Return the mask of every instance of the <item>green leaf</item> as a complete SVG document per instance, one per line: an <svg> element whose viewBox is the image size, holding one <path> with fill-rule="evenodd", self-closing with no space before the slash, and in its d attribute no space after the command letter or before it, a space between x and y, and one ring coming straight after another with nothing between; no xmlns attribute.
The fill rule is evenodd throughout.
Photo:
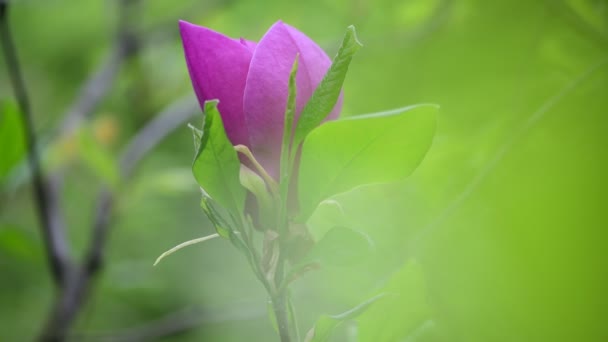
<svg viewBox="0 0 608 342"><path fill-rule="evenodd" d="M26 149L23 130L22 131L21 118L17 106L9 101L2 101L0 104L0 144L2 151L0 154L0 184L3 183L5 178L17 163L23 159Z"/></svg>
<svg viewBox="0 0 608 342"><path fill-rule="evenodd" d="M307 135L324 120L334 107L339 97L342 86L352 58L362 45L357 38L355 29L352 25L348 27L338 52L334 58L331 66L307 103L301 112L294 135L293 148L297 148Z"/></svg>
<svg viewBox="0 0 608 342"><path fill-rule="evenodd" d="M228 240L247 257L250 263L252 263L251 256L252 258L251 252L249 248L242 238L242 234L239 233L238 228L243 227L246 223L241 221L239 215L236 219L234 215L229 213L227 209L218 205L203 189L201 189L202 193L201 207L213 225L219 236Z"/></svg>
<svg viewBox="0 0 608 342"><path fill-rule="evenodd" d="M345 321L354 319L366 311L373 303L386 296L386 294L379 294L369 299L355 307L343 313L336 315L324 315L320 316L312 329L310 329L305 338L305 342L319 342L328 341L332 333L339 325Z"/></svg>
<svg viewBox="0 0 608 342"><path fill-rule="evenodd" d="M354 226L345 213L341 203L334 199L329 199L321 201L312 215L308 220L306 224L310 233L317 242L330 230L337 226L344 226L349 227Z"/></svg>
<svg viewBox="0 0 608 342"><path fill-rule="evenodd" d="M205 101L204 110L205 120L198 150L192 167L194 176L198 183L210 197L214 199L218 204L226 208L235 215L240 215L243 210L245 198L245 190L239 183L240 163L235 150L226 135L220 114L217 108L218 100ZM196 137L198 131L192 130Z"/></svg>
<svg viewBox="0 0 608 342"><path fill-rule="evenodd" d="M39 262L43 257L39 247L39 241L28 231L20 227L7 224L0 224L0 255L4 260L12 258L19 260L24 260L36 262Z"/></svg>
<svg viewBox="0 0 608 342"><path fill-rule="evenodd" d="M301 157L299 181L299 202L301 211L297 221L305 222L321 201L333 195L347 191L361 185L398 181L410 175L421 161L429 148L435 131L437 105L415 105L391 111L354 117L325 123L311 132L304 143Z"/></svg>
<svg viewBox="0 0 608 342"><path fill-rule="evenodd" d="M307 264L311 262L318 262L324 265L337 266L347 266L359 263L369 257L373 250L373 243L369 237L362 233L352 229L344 227L334 227L325 234L314 246L309 253L304 259L303 263Z"/></svg>
<svg viewBox="0 0 608 342"><path fill-rule="evenodd" d="M358 340L362 342L385 341L402 341L419 329L431 316L431 309L427 301L426 283L425 283L423 270L420 264L413 260L407 263L391 277L387 283L379 292L392 294L390 300L382 301L375 305L357 319L359 329Z"/></svg>

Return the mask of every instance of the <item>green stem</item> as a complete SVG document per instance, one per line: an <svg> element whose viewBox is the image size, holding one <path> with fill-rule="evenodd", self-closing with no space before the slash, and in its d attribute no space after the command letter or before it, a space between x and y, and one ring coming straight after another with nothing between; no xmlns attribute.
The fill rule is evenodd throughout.
<svg viewBox="0 0 608 342"><path fill-rule="evenodd" d="M289 315L291 319L291 322L295 339L296 341L300 341L300 333L296 312L295 307L292 299L288 294L287 299L288 303Z"/></svg>
<svg viewBox="0 0 608 342"><path fill-rule="evenodd" d="M280 337L280 342L289 342L292 340L291 337L288 310L287 300L287 296L285 291L283 291L273 294L271 299L275 316L277 321L277 325Z"/></svg>

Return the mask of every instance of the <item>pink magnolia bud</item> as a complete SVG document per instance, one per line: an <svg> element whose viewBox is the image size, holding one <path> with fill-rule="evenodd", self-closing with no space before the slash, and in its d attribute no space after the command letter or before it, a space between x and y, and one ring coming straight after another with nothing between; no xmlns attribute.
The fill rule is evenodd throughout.
<svg viewBox="0 0 608 342"><path fill-rule="evenodd" d="M304 34L281 21L276 22L257 43L242 39L232 39L210 29L180 21L180 28L186 60L193 86L201 106L206 100L219 99L218 105L227 135L233 145L242 144L248 146L262 166L276 179L278 175L285 109L288 95L288 82L291 69L297 54L299 54L299 69L297 74L296 123L300 113L327 71L331 64L331 60L319 46ZM338 117L342 104L342 95L327 118L334 119Z"/></svg>

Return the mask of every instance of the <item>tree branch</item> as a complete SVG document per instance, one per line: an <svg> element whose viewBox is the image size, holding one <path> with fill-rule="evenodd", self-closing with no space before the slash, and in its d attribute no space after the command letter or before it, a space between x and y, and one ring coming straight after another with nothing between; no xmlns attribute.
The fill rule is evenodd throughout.
<svg viewBox="0 0 608 342"><path fill-rule="evenodd" d="M56 303L41 339L45 341L61 341L66 338L69 328L72 324L78 312L86 303L92 282L103 265L103 254L109 233L109 228L115 199L115 195L106 189L102 189L99 194L95 218L92 229L91 237L84 260L76 270L71 273L67 285L62 292ZM120 170L123 177L128 178L137 163L170 133L194 114L200 111L197 101L191 96L171 104L138 132L126 146L121 155Z"/></svg>
<svg viewBox="0 0 608 342"><path fill-rule="evenodd" d="M34 125L32 112L28 95L18 60L16 49L13 42L8 21L8 14L9 4L4 0L0 0L0 38L11 82L22 116L22 124L25 135L25 142L28 153L27 157L33 180L33 193L39 218L46 253L53 279L57 285L62 285L65 281L66 270L70 267L69 249L65 237L62 219L55 204L53 192L45 179L41 168Z"/></svg>
<svg viewBox="0 0 608 342"><path fill-rule="evenodd" d="M93 114L95 109L111 88L125 61L138 51L139 44L136 33L129 20L129 6L137 0L119 0L119 16L115 43L113 48L106 57L104 61L82 86L74 100L65 115L59 131L60 136L67 135L73 132L85 119Z"/></svg>
<svg viewBox="0 0 608 342"><path fill-rule="evenodd" d="M0 37L13 88L23 117L23 128L27 138L28 159L32 175L34 194L40 220L43 239L53 278L58 287L59 291L45 327L40 337L42 341L64 341L79 312L87 301L92 284L102 265L104 248L106 243L114 200L114 195L104 188L100 193L89 244L82 262L78 263L70 257L70 248L65 233L65 227L60 206L60 196L64 176L62 171L54 173L48 180L44 178L40 162L30 103L19 65L8 22L8 5L6 0L0 0ZM119 16L116 43L106 59L83 85L74 101L67 111L58 131L60 135L71 134L91 115L110 89L121 69L122 64L138 50L139 41L130 19L134 4L140 0L117 0L119 7ZM169 106L137 133L125 148L120 159L120 172L123 178L127 178L141 159L172 131L200 109L194 97L180 100Z"/></svg>
<svg viewBox="0 0 608 342"><path fill-rule="evenodd" d="M130 141L126 146L121 154L119 166L120 172L123 179L128 178L131 174L135 167L141 160L148 153L169 134L200 110L197 100L193 97L188 97L176 101L168 106L142 128ZM85 261L86 269L89 274L94 274L101 267L103 250L107 239L109 222L114 202L114 196L106 189L102 189L98 198L98 201L92 236Z"/></svg>
<svg viewBox="0 0 608 342"><path fill-rule="evenodd" d="M195 97L189 96L176 101L165 108L153 119L142 128L130 141L121 154L119 167L122 177L128 177L136 164L153 148L164 138L196 113L200 112L200 107Z"/></svg>

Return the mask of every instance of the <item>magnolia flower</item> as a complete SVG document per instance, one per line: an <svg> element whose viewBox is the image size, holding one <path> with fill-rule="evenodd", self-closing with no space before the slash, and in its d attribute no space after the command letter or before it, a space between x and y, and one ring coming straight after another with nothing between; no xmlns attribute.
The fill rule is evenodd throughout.
<svg viewBox="0 0 608 342"><path fill-rule="evenodd" d="M280 21L276 22L265 34L258 43L242 39L233 39L207 28L180 21L180 29L188 68L195 92L202 107L206 100L219 99L218 105L227 135L233 145L245 145L252 151L255 157L271 176L277 180L283 131L285 109L288 95L288 82L291 69L295 58L299 53L299 67L296 79L297 87L295 124L301 111L321 81L331 64L330 58L316 43L296 29ZM338 117L342 104L341 96L327 119L334 119Z"/></svg>

